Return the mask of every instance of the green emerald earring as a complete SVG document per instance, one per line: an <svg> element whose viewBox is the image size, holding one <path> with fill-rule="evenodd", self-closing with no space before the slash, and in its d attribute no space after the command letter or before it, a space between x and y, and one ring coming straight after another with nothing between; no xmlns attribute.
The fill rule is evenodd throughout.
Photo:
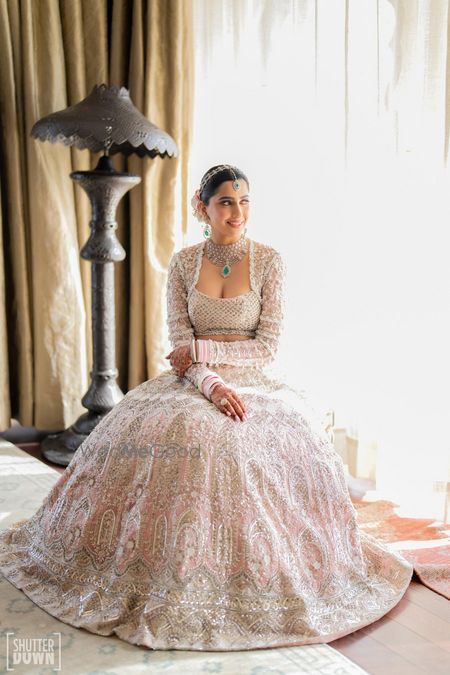
<svg viewBox="0 0 450 675"><path fill-rule="evenodd" d="M206 223L203 230L203 235L205 239L209 237L211 233L211 231L209 223Z"/></svg>

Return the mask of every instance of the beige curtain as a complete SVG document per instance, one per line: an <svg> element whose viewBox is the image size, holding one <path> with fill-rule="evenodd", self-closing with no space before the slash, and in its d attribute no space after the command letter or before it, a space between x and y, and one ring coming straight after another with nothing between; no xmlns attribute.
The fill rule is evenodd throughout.
<svg viewBox="0 0 450 675"><path fill-rule="evenodd" d="M2 212L1 188L0 190L0 344L7 345L7 318L4 267L5 263L4 256L3 233ZM8 392L9 374L9 367L6 349L0 349L0 391ZM2 406L3 418L8 420L11 411L9 397L5 399L4 406Z"/></svg>
<svg viewBox="0 0 450 675"><path fill-rule="evenodd" d="M52 430L68 427L84 410L80 401L89 384L89 372L92 366L90 262L80 260L79 251L89 235L90 206L86 194L69 178L70 171L92 168L97 158L86 151L36 141L29 135L36 119L80 101L99 83L126 86L135 105L152 121L173 136L179 147L178 159L147 159L114 157L115 168L139 174L143 181L122 200L118 212L118 236L128 255L125 261L116 265L116 341L119 384L124 392L159 373L168 363L164 360L166 341L164 293L167 267L177 236L186 232L186 186L191 90L191 0L19 0L0 0L0 118L1 124L0 163L1 188L0 269L0 429L8 429L12 415L23 425Z"/></svg>

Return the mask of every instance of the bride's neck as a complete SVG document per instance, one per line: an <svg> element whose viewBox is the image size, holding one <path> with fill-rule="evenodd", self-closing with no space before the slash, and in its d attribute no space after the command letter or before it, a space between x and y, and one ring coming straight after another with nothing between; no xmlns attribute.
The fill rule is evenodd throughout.
<svg viewBox="0 0 450 675"><path fill-rule="evenodd" d="M210 239L214 244L219 245L230 245L239 241L243 238L241 234L237 237L222 237L215 235L214 234L214 238L211 234Z"/></svg>

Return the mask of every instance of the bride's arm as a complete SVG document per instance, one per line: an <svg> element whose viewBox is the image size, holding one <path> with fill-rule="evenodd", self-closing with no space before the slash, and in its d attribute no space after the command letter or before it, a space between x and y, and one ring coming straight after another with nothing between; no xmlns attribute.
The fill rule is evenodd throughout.
<svg viewBox="0 0 450 675"><path fill-rule="evenodd" d="M202 342L206 352L204 361L211 365L218 364L243 365L267 365L275 359L283 326L285 311L285 285L286 271L285 264L280 254L276 251L273 255L265 271L265 277L262 288L262 306L258 325L254 339L239 341L198 340L195 342Z"/></svg>
<svg viewBox="0 0 450 675"><path fill-rule="evenodd" d="M168 269L167 284L167 320L169 339L173 350L182 345L189 345L195 332L189 318L187 304L187 293L182 274L179 267L178 255L176 252L171 258ZM202 384L206 377L213 374L219 381L223 382L222 378L212 371L203 363L194 363L185 371L184 375L189 381L203 393Z"/></svg>

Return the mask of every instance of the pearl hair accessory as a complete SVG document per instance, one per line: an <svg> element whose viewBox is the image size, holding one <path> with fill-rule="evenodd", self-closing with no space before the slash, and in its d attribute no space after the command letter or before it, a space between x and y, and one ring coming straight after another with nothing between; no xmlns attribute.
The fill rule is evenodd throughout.
<svg viewBox="0 0 450 675"><path fill-rule="evenodd" d="M219 165L206 174L201 182L199 191L201 195L201 193L204 189L206 185L214 175L226 169L228 169L233 175L234 180L233 183L233 189L237 191L240 189L240 184L235 172L235 168L230 165Z"/></svg>

